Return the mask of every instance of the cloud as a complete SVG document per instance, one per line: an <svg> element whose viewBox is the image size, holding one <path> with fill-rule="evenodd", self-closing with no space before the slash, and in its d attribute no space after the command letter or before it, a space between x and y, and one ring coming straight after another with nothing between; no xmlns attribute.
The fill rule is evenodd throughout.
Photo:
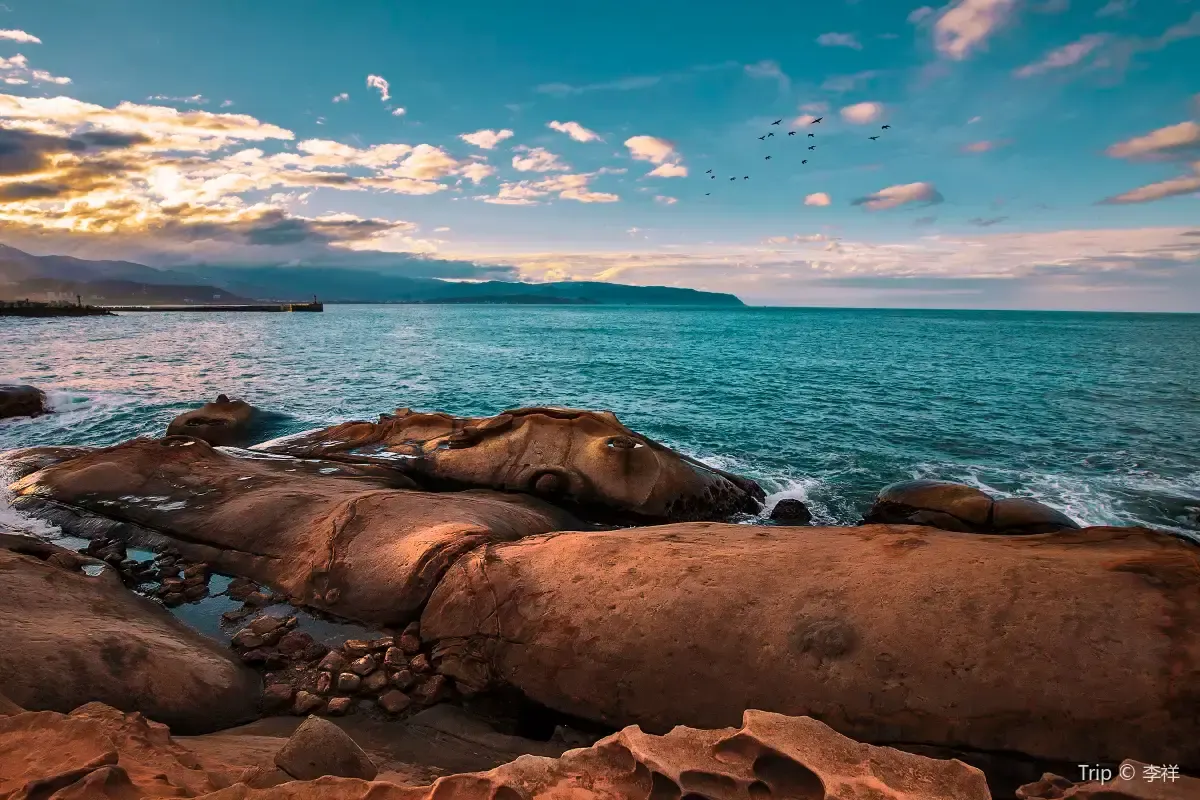
<svg viewBox="0 0 1200 800"><path fill-rule="evenodd" d="M1192 121L1187 121L1156 130L1148 134L1130 139L1110 146L1105 152L1109 157L1157 160L1174 157L1200 149L1200 125Z"/></svg>
<svg viewBox="0 0 1200 800"><path fill-rule="evenodd" d="M514 149L526 155L515 155L512 159L512 166L519 171L545 172L554 171L567 171L571 168L561 161L558 156L540 147L532 148L521 146Z"/></svg>
<svg viewBox="0 0 1200 800"><path fill-rule="evenodd" d="M678 199L672 196L656 195L655 197L655 201L663 205L673 205L677 203Z"/></svg>
<svg viewBox="0 0 1200 800"><path fill-rule="evenodd" d="M233 106L234 102L232 100L226 99L221 102L220 107L225 108Z"/></svg>
<svg viewBox="0 0 1200 800"><path fill-rule="evenodd" d="M397 107L392 110L391 113L392 116L402 116L406 114L406 109L402 107Z"/></svg>
<svg viewBox="0 0 1200 800"><path fill-rule="evenodd" d="M883 103L873 102L863 102L841 108L840 114L844 120L853 124L867 124L878 120L883 116L884 108Z"/></svg>
<svg viewBox="0 0 1200 800"><path fill-rule="evenodd" d="M491 204L528 206L538 204L550 195L557 193L559 198L584 203L607 203L619 201L619 196L615 194L589 191L588 183L597 173L579 173L554 176L534 181L509 182L502 184L496 196L481 196L477 198Z"/></svg>
<svg viewBox="0 0 1200 800"><path fill-rule="evenodd" d="M662 164L676 159L677 155L673 143L663 138L644 135L639 135L628 139L623 143L629 150L632 158L657 164Z"/></svg>
<svg viewBox="0 0 1200 800"><path fill-rule="evenodd" d="M665 163L658 166L653 170L647 174L647 177L662 177L666 178L677 177L687 177L688 173L686 166L675 163Z"/></svg>
<svg viewBox="0 0 1200 800"><path fill-rule="evenodd" d="M567 134L574 140L579 142L602 141L601 137L596 133L584 127L576 121L560 122L556 120L547 123L547 127L553 130Z"/></svg>
<svg viewBox="0 0 1200 800"><path fill-rule="evenodd" d="M477 185L484 179L496 173L495 168L485 162L474 161L462 168L457 174Z"/></svg>
<svg viewBox="0 0 1200 800"><path fill-rule="evenodd" d="M22 43L42 44L41 40L37 37L30 34L22 30L6 29L0 31L0 40L7 40Z"/></svg>
<svg viewBox="0 0 1200 800"><path fill-rule="evenodd" d="M663 79L658 76L634 76L606 82L595 83L576 86L564 83L545 83L534 88L536 92L560 97L579 94L587 92L610 90L625 91L646 88L659 84Z"/></svg>
<svg viewBox="0 0 1200 800"><path fill-rule="evenodd" d="M935 24L935 47L939 53L954 60L964 60L973 51L984 48L988 38L1008 20L1016 6L1016 0L955 0L941 15Z"/></svg>
<svg viewBox="0 0 1200 800"><path fill-rule="evenodd" d="M816 40L819 45L829 47L845 47L857 50L862 50L862 45L858 40L854 34L830 32L819 35Z"/></svg>
<svg viewBox="0 0 1200 800"><path fill-rule="evenodd" d="M500 142L513 136L514 132L508 129L497 131L489 129L483 129L473 133L467 134L462 134L457 137L466 142L482 149L491 150Z"/></svg>
<svg viewBox="0 0 1200 800"><path fill-rule="evenodd" d="M12 85L26 85L32 83L48 83L60 85L71 84L71 78L53 75L46 71L33 68L29 66L27 58L20 53L10 58L0 58L0 82Z"/></svg>
<svg viewBox="0 0 1200 800"><path fill-rule="evenodd" d="M1007 145L1008 141L982 140L966 144L962 146L961 150L966 153L981 153L991 151Z"/></svg>
<svg viewBox="0 0 1200 800"><path fill-rule="evenodd" d="M931 205L943 202L944 198L936 189L932 183L924 182L917 182L908 184L891 186L869 195L853 200L851 205L861 205L870 210L881 210L890 209L912 203L920 203Z"/></svg>
<svg viewBox="0 0 1200 800"><path fill-rule="evenodd" d="M1149 202L1177 196L1200 193L1200 160L1190 165L1191 175L1182 175L1178 177L1150 184L1100 201L1103 204L1131 204Z"/></svg>
<svg viewBox="0 0 1200 800"><path fill-rule="evenodd" d="M983 118L980 116L974 116L967 121L967 124L974 124L980 122Z"/></svg>
<svg viewBox="0 0 1200 800"><path fill-rule="evenodd" d="M987 218L981 218L977 217L967 221L971 224L980 227L990 227L1002 223L1010 218L1006 216L997 216L999 217Z"/></svg>
<svg viewBox="0 0 1200 800"><path fill-rule="evenodd" d="M812 114L804 114L793 119L790 123L791 127L802 127L813 123L818 118Z"/></svg>
<svg viewBox="0 0 1200 800"><path fill-rule="evenodd" d="M1110 38L1105 34L1090 34L1082 37L1078 40L1050 51L1040 60L1016 70L1013 75L1020 78L1027 78L1042 74L1052 70L1064 68L1076 65L1103 44Z"/></svg>
<svg viewBox="0 0 1200 800"><path fill-rule="evenodd" d="M820 101L822 102L813 102L805 103L799 106L799 110L809 113L816 114L823 114L828 112L829 108L829 104L826 102Z"/></svg>
<svg viewBox="0 0 1200 800"><path fill-rule="evenodd" d="M388 81L381 76L377 75L368 75L366 78L366 86L369 88L375 88L379 90L381 95L381 102L387 102L390 98L389 90L390 88Z"/></svg>
<svg viewBox="0 0 1200 800"><path fill-rule="evenodd" d="M433 228L433 232L438 233L448 232L451 231L451 228L447 226L443 226L439 227Z"/></svg>
<svg viewBox="0 0 1200 800"><path fill-rule="evenodd" d="M1123 16L1136 5L1137 0L1110 0L1096 12L1095 16L1101 18L1111 16Z"/></svg>
<svg viewBox="0 0 1200 800"><path fill-rule="evenodd" d="M935 14L935 10L929 6L922 6L913 10L907 17L907 21L912 24L918 24Z"/></svg>
<svg viewBox="0 0 1200 800"><path fill-rule="evenodd" d="M343 92L331 98L333 103L347 102L349 100L349 96L347 92Z"/></svg>
<svg viewBox="0 0 1200 800"><path fill-rule="evenodd" d="M809 206L823 207L831 205L832 201L829 194L822 192L807 195L804 201L804 205Z"/></svg>
<svg viewBox="0 0 1200 800"><path fill-rule="evenodd" d="M882 74L879 70L866 70L851 74L831 76L824 81L821 88L826 91L841 92L853 91L861 84Z"/></svg>
<svg viewBox="0 0 1200 800"><path fill-rule="evenodd" d="M159 95L155 95L145 98L149 101L171 102L189 105L204 105L208 103L209 99L199 94L183 97ZM226 100L221 106L226 108L226 103L233 104Z"/></svg>
<svg viewBox="0 0 1200 800"><path fill-rule="evenodd" d="M763 60L753 64L744 65L744 73L752 78L775 80L778 84L780 91L789 91L791 83L790 79L782 70L779 64L772 60Z"/></svg>

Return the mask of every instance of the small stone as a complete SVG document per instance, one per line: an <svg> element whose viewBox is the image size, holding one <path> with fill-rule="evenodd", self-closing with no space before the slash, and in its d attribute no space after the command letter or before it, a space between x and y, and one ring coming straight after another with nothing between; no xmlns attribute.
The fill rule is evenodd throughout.
<svg viewBox="0 0 1200 800"><path fill-rule="evenodd" d="M420 652L421 648L421 640L416 636L406 632L399 638L399 647L404 653L411 656Z"/></svg>
<svg viewBox="0 0 1200 800"><path fill-rule="evenodd" d="M228 623L236 623L245 619L251 612L248 608L242 608L224 612L222 615L223 622Z"/></svg>
<svg viewBox="0 0 1200 800"><path fill-rule="evenodd" d="M290 657L294 658L305 653L314 642L312 636L305 632L292 630L282 636L278 643L278 648L280 652Z"/></svg>
<svg viewBox="0 0 1200 800"><path fill-rule="evenodd" d="M301 724L275 756L274 761L277 767L296 779L308 781L325 776L359 779L369 781L376 779L378 769L364 751L339 727L319 717L311 716Z"/></svg>
<svg viewBox="0 0 1200 800"><path fill-rule="evenodd" d="M360 686L360 691L369 694L375 694L387 687L388 683L388 678L385 672L381 670L377 670L364 678Z"/></svg>
<svg viewBox="0 0 1200 800"><path fill-rule="evenodd" d="M254 607L262 607L270 604L270 596L258 591L247 594L243 600L246 605Z"/></svg>
<svg viewBox="0 0 1200 800"><path fill-rule="evenodd" d="M341 716L346 714L351 708L353 703L353 699L349 697L334 697L329 700L326 709L326 713L331 716Z"/></svg>
<svg viewBox="0 0 1200 800"><path fill-rule="evenodd" d="M283 625L283 620L277 617L266 615L262 615L253 620L249 625L249 629L259 636L263 636L274 631Z"/></svg>
<svg viewBox="0 0 1200 800"><path fill-rule="evenodd" d="M420 704L429 705L437 702L443 698L448 688L447 678L442 675L433 675L427 680L420 684L412 693L413 698Z"/></svg>
<svg viewBox="0 0 1200 800"><path fill-rule="evenodd" d="M297 660L306 663L316 662L323 658L328 652L328 648L318 642L314 641L306 647L304 651L293 657Z"/></svg>
<svg viewBox="0 0 1200 800"><path fill-rule="evenodd" d="M175 592L182 592L185 587L184 583L181 579L175 578L167 578L162 581L162 588L166 593Z"/></svg>
<svg viewBox="0 0 1200 800"><path fill-rule="evenodd" d="M163 554L159 554L155 556L154 562L161 568L165 568L177 565L177 559L173 556Z"/></svg>
<svg viewBox="0 0 1200 800"><path fill-rule="evenodd" d="M347 665L346 659L337 651L330 651L322 660L319 665L320 670L337 673L344 671Z"/></svg>
<svg viewBox="0 0 1200 800"><path fill-rule="evenodd" d="M184 594L177 592L169 592L163 595L163 604L168 607L176 607L182 605L185 601Z"/></svg>
<svg viewBox="0 0 1200 800"><path fill-rule="evenodd" d="M371 650L376 652L385 650L388 648L393 646L394 642L393 637L387 637L374 640L370 642Z"/></svg>
<svg viewBox="0 0 1200 800"><path fill-rule="evenodd" d="M352 673L343 672L338 675L336 686L338 691L351 693L356 691L360 688L362 677Z"/></svg>
<svg viewBox="0 0 1200 800"><path fill-rule="evenodd" d="M189 588L199 586L207 586L207 578L203 576L193 576L191 577L185 577L183 581L184 586Z"/></svg>
<svg viewBox="0 0 1200 800"><path fill-rule="evenodd" d="M235 648L248 649L246 650L262 647L263 643L263 639L253 631L252 627L248 627L240 630L232 637L231 643Z"/></svg>
<svg viewBox="0 0 1200 800"><path fill-rule="evenodd" d="M123 560L125 560L125 553L116 551L108 551L102 558L103 561L116 568L118 568Z"/></svg>
<svg viewBox="0 0 1200 800"><path fill-rule="evenodd" d="M369 654L371 650L371 642L362 640L348 640L343 644L342 649L348 659L352 660L361 658Z"/></svg>
<svg viewBox="0 0 1200 800"><path fill-rule="evenodd" d="M292 706L293 700L293 689L291 685L286 683L275 683L266 686L263 693L262 704L265 713L277 713Z"/></svg>
<svg viewBox="0 0 1200 800"><path fill-rule="evenodd" d="M198 563L190 565L183 569L183 574L185 578L198 577L208 578L209 574L209 565L205 563Z"/></svg>
<svg viewBox="0 0 1200 800"><path fill-rule="evenodd" d="M406 690L413 686L416 681L414 674L409 669L402 669L391 677L391 684L402 690Z"/></svg>
<svg viewBox="0 0 1200 800"><path fill-rule="evenodd" d="M288 631L295 629L298 623L298 618L294 615L292 615L287 617L284 621L284 626ZM279 600L279 602L284 602L284 600Z"/></svg>
<svg viewBox="0 0 1200 800"><path fill-rule="evenodd" d="M373 656L367 655L352 662L349 667L351 671L360 676L366 676L377 670L378 666L378 660Z"/></svg>
<svg viewBox="0 0 1200 800"><path fill-rule="evenodd" d="M320 695L328 695L333 691L334 685L334 678L332 673L326 672L321 672L317 678L316 689L316 693Z"/></svg>
<svg viewBox="0 0 1200 800"><path fill-rule="evenodd" d="M296 693L295 700L293 707L293 713L297 715L307 715L313 713L318 713L325 708L325 699L315 694L303 690Z"/></svg>
<svg viewBox="0 0 1200 800"><path fill-rule="evenodd" d="M384 655L383 662L385 666L394 669L401 669L407 666L408 661L400 649L396 647L389 647Z"/></svg>
<svg viewBox="0 0 1200 800"><path fill-rule="evenodd" d="M227 594L232 599L240 601L245 600L246 597L258 589L258 585L244 578L234 578L227 587Z"/></svg>
<svg viewBox="0 0 1200 800"><path fill-rule="evenodd" d="M263 648L259 648L246 651L240 654L244 663L263 667L267 669L278 669L287 666L287 659L277 652Z"/></svg>
<svg viewBox="0 0 1200 800"><path fill-rule="evenodd" d="M164 580L178 577L180 573L179 567L167 567L165 568L160 568L154 571L154 573L159 580Z"/></svg>
<svg viewBox="0 0 1200 800"><path fill-rule="evenodd" d="M410 698L401 691L393 689L381 695L377 701L380 707L391 714L397 714L402 712L408 708L411 704Z"/></svg>
<svg viewBox="0 0 1200 800"><path fill-rule="evenodd" d="M185 598L189 601L197 601L203 598L208 594L208 586L200 585L196 586L187 587L183 593Z"/></svg>
<svg viewBox="0 0 1200 800"><path fill-rule="evenodd" d="M140 570L140 564L137 560L127 559L120 562L118 569L123 572L132 573Z"/></svg>
<svg viewBox="0 0 1200 800"><path fill-rule="evenodd" d="M420 653L413 657L410 662L410 668L417 673L427 673L433 671L426 654Z"/></svg>

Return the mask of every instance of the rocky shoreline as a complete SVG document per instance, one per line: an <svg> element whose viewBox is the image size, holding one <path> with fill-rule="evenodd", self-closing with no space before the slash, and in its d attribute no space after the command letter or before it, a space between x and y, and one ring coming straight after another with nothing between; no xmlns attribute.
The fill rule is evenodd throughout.
<svg viewBox="0 0 1200 800"><path fill-rule="evenodd" d="M1087 528L1032 500L993 499L972 487L919 480L885 488L858 527L818 527L798 500L775 507L770 524L729 524L761 509L764 492L750 480L705 466L625 427L611 413L549 408L516 409L487 419L398 412L247 448L254 409L223 397L177 421L164 439L138 439L108 448L33 448L1 455L16 508L88 540L81 555L59 549L32 556L10 550L13 568L29 575L51 568L82 579L104 563L105 590L177 610L219 598L243 604L221 614L231 636L220 669L257 675L248 712L245 693L222 715L202 699L167 720L143 691L59 698L31 683L4 691L18 706L62 715L90 699L186 728L217 729L202 720L288 715L371 720L394 727L450 703L500 727L589 744L634 724L651 737L684 725L701 732L736 728L757 708L787 729L810 717L855 740L971 763L983 770L997 798L1077 763L1169 763L1200 771L1200 713L1189 688L1200 676L1200 554L1190 542L1141 528ZM15 601L0 606L0 636L15 635L71 611L49 597L34 611ZM302 618L352 620L378 635L318 642ZM705 792L673 778L677 790L707 797L743 796L753 780L748 773ZM931 784L920 792L886 797L975 797L974 789ZM36 654L14 650L0 658L6 670L30 675ZM760 796L844 797L823 780L821 787ZM1044 797L1089 796L1083 792L1046 779ZM152 559L131 557L131 547L152 551ZM91 657L83 644L71 663Z"/></svg>

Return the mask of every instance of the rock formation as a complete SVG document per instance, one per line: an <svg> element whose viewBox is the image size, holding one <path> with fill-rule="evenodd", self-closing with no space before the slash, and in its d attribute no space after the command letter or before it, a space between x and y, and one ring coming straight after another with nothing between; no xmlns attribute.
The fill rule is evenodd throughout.
<svg viewBox="0 0 1200 800"><path fill-rule="evenodd" d="M980 490L966 485L932 480L913 480L890 485L881 491L864 519L865 523L926 525L952 531L1013 535L1036 534L1079 528L1078 524L1061 513L1042 504L1026 498L1009 498L996 500Z"/></svg>
<svg viewBox="0 0 1200 800"><path fill-rule="evenodd" d="M433 488L486 488L515 492L527 492L572 508L587 518L636 522L657 521L723 520L741 511L756 512L764 496L757 484L686 457L625 427L612 413L552 408L523 408L486 418L462 418L440 413L416 413L404 408L375 422L349 422L309 434L262 445L264 451L295 456L387 465Z"/></svg>
<svg viewBox="0 0 1200 800"><path fill-rule="evenodd" d="M1016 793L1017 800L1193 800L1200 797L1200 779L1183 775L1172 765L1148 764L1127 760L1115 768L1103 779L1088 780L1077 784L1061 776L1046 773L1039 781L1020 787ZM1097 764L1093 769L1100 770Z"/></svg>
<svg viewBox="0 0 1200 800"><path fill-rule="evenodd" d="M377 769L365 752L345 733L335 725L318 717L310 716L293 734L274 758L275 765L292 777L301 780L311 780L325 776L356 778L369 781L376 777Z"/></svg>
<svg viewBox="0 0 1200 800"><path fill-rule="evenodd" d="M0 420L15 417L34 417L48 412L45 403L45 396L43 392L35 387L29 385L7 384L0 384Z"/></svg>
<svg viewBox="0 0 1200 800"><path fill-rule="evenodd" d="M114 573L105 570L93 578L79 570L83 563L100 563L62 548L20 536L0 536L0 667L4 694L19 706L33 710L67 711L95 699L128 711L137 711L189 733L213 730L255 717L260 689L258 676L232 659L227 651L184 626L158 605L128 592Z"/></svg>
<svg viewBox="0 0 1200 800"><path fill-rule="evenodd" d="M814 527L799 536L778 528L696 523L605 532L557 534L479 548L456 562L435 590L421 618L422 638L434 644L434 663L464 694L496 686L514 686L534 701L562 712L615 725L636 724L657 733L677 724L716 728L736 722L747 707L815 717L855 739L1023 753L1036 759L1077 763L1130 757L1200 768L1194 687L1200 678L1200 557L1193 544L1143 529L1098 528L1022 537L985 536L909 526Z"/></svg>
<svg viewBox="0 0 1200 800"><path fill-rule="evenodd" d="M802 501L792 498L783 498L777 502L770 512L769 518L778 525L802 526L811 524L812 514Z"/></svg>
<svg viewBox="0 0 1200 800"><path fill-rule="evenodd" d="M15 481L41 469L91 452L95 448L60 446L13 449L0 453L0 478L7 482Z"/></svg>
<svg viewBox="0 0 1200 800"><path fill-rule="evenodd" d="M254 579L300 602L365 622L404 625L418 612L444 570L462 553L484 543L581 526L572 516L537 499L482 490L436 493L387 488L406 478L379 467L265 456L239 457L183 436L158 440L140 439L80 456L32 474L13 485L16 507L35 508L68 531L93 538L111 535L105 524L116 527L121 536L145 537L151 545L172 544L190 561L207 563L216 571Z"/></svg>
<svg viewBox="0 0 1200 800"><path fill-rule="evenodd" d="M222 393L215 401L205 404L200 408L180 414L169 423L167 436L180 435L192 436L217 446L237 446L249 443L250 429L258 410L242 400L230 400Z"/></svg>

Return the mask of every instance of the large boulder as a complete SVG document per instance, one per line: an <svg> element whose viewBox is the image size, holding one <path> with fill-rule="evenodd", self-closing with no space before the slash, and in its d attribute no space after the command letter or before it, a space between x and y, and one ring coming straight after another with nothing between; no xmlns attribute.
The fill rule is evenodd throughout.
<svg viewBox="0 0 1200 800"><path fill-rule="evenodd" d="M535 494L595 519L646 522L726 519L740 511L757 512L764 495L759 485L689 458L625 427L613 413L553 408L521 408L485 418L463 418L441 413L417 413L404 408L375 422L351 422L261 445L257 449L294 456L388 465L433 488L474 487Z"/></svg>
<svg viewBox="0 0 1200 800"><path fill-rule="evenodd" d="M252 424L258 411L251 405L241 400L231 400L222 393L215 401L205 404L201 408L186 412L174 418L168 425L167 435L186 435L201 439L213 445L224 446L237 446L249 443Z"/></svg>
<svg viewBox="0 0 1200 800"><path fill-rule="evenodd" d="M931 480L913 480L893 484L882 490L864 519L865 523L926 525L952 531L1014 535L1037 534L1079 528L1078 524L1060 512L1028 498L1009 498L996 500L979 489L962 484Z"/></svg>
<svg viewBox="0 0 1200 800"><path fill-rule="evenodd" d="M275 765L293 777L302 780L311 780L327 775L372 781L377 776L377 768L366 753L344 732L333 723L315 716L309 716L292 735L274 758Z"/></svg>
<svg viewBox="0 0 1200 800"><path fill-rule="evenodd" d="M465 693L512 686L543 706L596 721L663 732L678 724L714 728L736 723L746 708L819 718L840 732L864 741L1024 754L1047 762L1090 763L1128 757L1200 767L1199 706L1194 688L1200 678L1200 551L1180 539L1142 529L1098 528L1022 537L963 534L913 526L813 527L800 537L779 528L713 524L683 524L605 532L566 533L483 547L456 561L433 594L419 624L423 641L434 642L434 665Z"/></svg>
<svg viewBox="0 0 1200 800"><path fill-rule="evenodd" d="M46 446L16 449L0 452L0 479L6 483L15 481L44 468L91 452L95 448L66 446Z"/></svg>
<svg viewBox="0 0 1200 800"><path fill-rule="evenodd" d="M0 668L5 696L24 709L66 712L95 699L127 711L135 711L186 732L204 732L255 718L261 683L256 674L236 662L229 651L184 626L158 605L126 590L115 573L106 569L93 578L79 568L90 560L68 550L24 537L0 535Z"/></svg>
<svg viewBox="0 0 1200 800"><path fill-rule="evenodd" d="M151 546L170 543L191 561L204 562L219 572L251 578L302 602L349 618L386 625L406 623L417 613L443 572L459 555L485 543L579 527L580 523L568 514L535 498L485 491L435 493L389 488L408 479L377 466L301 460L215 448L191 438L170 437L160 440L141 439L86 454L32 474L12 485L15 506L37 513L79 535L114 535L102 526L110 523L120 536L139 538Z"/></svg>
<svg viewBox="0 0 1200 800"><path fill-rule="evenodd" d="M45 396L43 392L35 387L29 385L9 384L0 384L0 419L15 417L34 417L48 412L45 402Z"/></svg>

